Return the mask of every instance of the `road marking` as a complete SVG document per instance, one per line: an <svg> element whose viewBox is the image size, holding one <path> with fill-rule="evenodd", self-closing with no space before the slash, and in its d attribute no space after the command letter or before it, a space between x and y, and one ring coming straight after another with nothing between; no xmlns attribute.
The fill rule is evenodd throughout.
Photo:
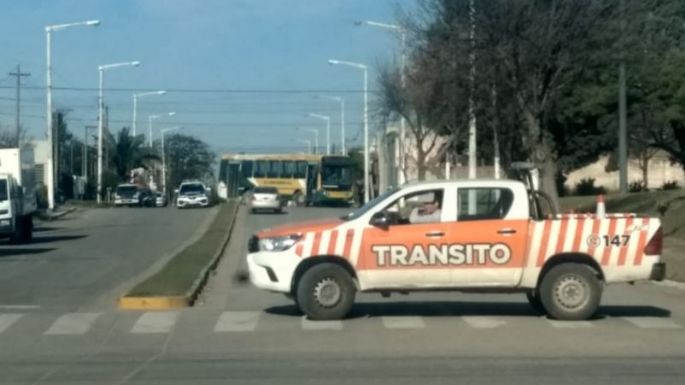
<svg viewBox="0 0 685 385"><path fill-rule="evenodd" d="M588 328L594 326L592 322L586 321L564 321L548 319L546 320L555 328L565 329L566 328Z"/></svg>
<svg viewBox="0 0 685 385"><path fill-rule="evenodd" d="M178 316L178 311L162 311L156 312L146 312L137 320L130 332L136 334L161 333L169 333L173 328Z"/></svg>
<svg viewBox="0 0 685 385"><path fill-rule="evenodd" d="M258 320L261 313L260 312L246 311L226 311L221 314L214 328L214 332L245 332L254 331L257 325Z"/></svg>
<svg viewBox="0 0 685 385"><path fill-rule="evenodd" d="M390 329L420 329L425 328L425 324L422 317L416 316L386 316L382 317L382 321L385 328Z"/></svg>
<svg viewBox="0 0 685 385"><path fill-rule="evenodd" d="M41 307L37 305L0 305L0 310L29 310L38 309Z"/></svg>
<svg viewBox="0 0 685 385"><path fill-rule="evenodd" d="M90 329L92 325L101 314L102 313L69 313L58 317L44 334L47 335L76 335L85 334Z"/></svg>
<svg viewBox="0 0 685 385"><path fill-rule="evenodd" d="M498 319L494 317L480 316L462 316L462 319L470 326L474 328L483 328L481 329L490 328L496 328L505 325L506 323L505 321Z"/></svg>
<svg viewBox="0 0 685 385"><path fill-rule="evenodd" d="M0 314L0 333L4 332L6 330L11 326L23 316L23 314Z"/></svg>
<svg viewBox="0 0 685 385"><path fill-rule="evenodd" d="M640 328L649 329L678 329L683 327L669 319L656 317L620 317L627 321Z"/></svg>
<svg viewBox="0 0 685 385"><path fill-rule="evenodd" d="M342 321L338 320L333 320L317 321L309 320L305 315L301 319L301 325L302 329L307 330L343 330L343 325Z"/></svg>

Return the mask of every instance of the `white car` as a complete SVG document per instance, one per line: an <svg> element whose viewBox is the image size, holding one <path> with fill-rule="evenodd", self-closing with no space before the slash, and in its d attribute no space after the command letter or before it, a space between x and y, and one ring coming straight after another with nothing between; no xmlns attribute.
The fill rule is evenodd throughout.
<svg viewBox="0 0 685 385"><path fill-rule="evenodd" d="M251 211L254 213L258 210L269 210L275 212L282 212L283 201L276 187L255 187L251 193L250 202Z"/></svg>
<svg viewBox="0 0 685 385"><path fill-rule="evenodd" d="M140 196L141 195L138 186L133 184L121 184L117 186L114 195L114 203L116 207L125 206L137 206L141 205Z"/></svg>
<svg viewBox="0 0 685 385"><path fill-rule="evenodd" d="M180 209L190 207L209 207L209 197L207 191L207 189L203 183L199 182L183 182L178 189L178 196L176 200L176 206Z"/></svg>

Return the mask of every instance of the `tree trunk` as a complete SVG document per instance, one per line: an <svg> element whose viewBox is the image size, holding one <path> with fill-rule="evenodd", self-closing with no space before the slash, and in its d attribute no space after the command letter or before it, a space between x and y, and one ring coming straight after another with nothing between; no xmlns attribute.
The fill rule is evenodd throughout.
<svg viewBox="0 0 685 385"><path fill-rule="evenodd" d="M416 164L417 170L417 176L419 181L425 181L426 168L425 159L426 155L423 148L423 139L418 143L417 150Z"/></svg>
<svg viewBox="0 0 685 385"><path fill-rule="evenodd" d="M641 167L642 169L642 179L643 187L646 189L644 190L648 189L648 173L650 157L647 149L643 154L643 158Z"/></svg>
<svg viewBox="0 0 685 385"><path fill-rule="evenodd" d="M553 152L552 146L541 130L539 117L527 112L526 115L526 121L528 125L529 143L533 144L529 150L531 159L532 159L539 171L539 189L550 197L554 210L559 213L559 197L556 182L557 167Z"/></svg>

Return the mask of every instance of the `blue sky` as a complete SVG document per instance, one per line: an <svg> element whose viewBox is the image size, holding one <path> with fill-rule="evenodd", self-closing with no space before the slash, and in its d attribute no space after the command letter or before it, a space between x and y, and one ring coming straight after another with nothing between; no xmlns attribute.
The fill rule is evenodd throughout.
<svg viewBox="0 0 685 385"><path fill-rule="evenodd" d="M28 87L22 92L23 125L36 140L44 137L45 93L40 87L45 86L45 25L93 19L102 20L98 28L79 27L53 33L54 87L96 88L98 82L97 65L138 59L142 64L137 68L122 68L106 72L105 87L131 89L175 89L189 92L170 92L164 96L139 99L138 128L147 130L147 115L175 111L177 116L155 121L155 128L182 125L185 133L195 135L210 143L218 152L237 151L291 151L302 150L296 139L309 139L312 135L295 128L321 127L321 145L326 137L323 122L305 117L308 112L332 115L332 143L339 144L339 107L335 102L317 99L312 94L288 93L195 92L201 90L331 90L328 94L346 97L347 137L361 143L358 131L361 126L362 96L360 92L341 92L361 89L362 72L347 67L327 65L329 58L369 63L372 89L378 65L392 62L398 54L398 39L390 31L353 25L353 20L397 21L399 7L412 6L412 0L97 0L24 0L4 2L0 20L0 124L4 130L14 126L14 78L7 75L18 64L32 75L21 80ZM54 107L69 109L70 129L81 136L85 125L96 124L97 94L95 90L55 90ZM110 129L130 126L132 115L132 92L109 90L104 97L110 108Z"/></svg>

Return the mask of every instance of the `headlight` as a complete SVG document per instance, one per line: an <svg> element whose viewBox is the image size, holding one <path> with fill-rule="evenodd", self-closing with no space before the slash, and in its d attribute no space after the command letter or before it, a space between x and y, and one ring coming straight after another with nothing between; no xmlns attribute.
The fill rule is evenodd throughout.
<svg viewBox="0 0 685 385"><path fill-rule="evenodd" d="M301 236L299 235L291 235L287 236L267 238L259 239L259 251L283 251L288 249L300 240Z"/></svg>

